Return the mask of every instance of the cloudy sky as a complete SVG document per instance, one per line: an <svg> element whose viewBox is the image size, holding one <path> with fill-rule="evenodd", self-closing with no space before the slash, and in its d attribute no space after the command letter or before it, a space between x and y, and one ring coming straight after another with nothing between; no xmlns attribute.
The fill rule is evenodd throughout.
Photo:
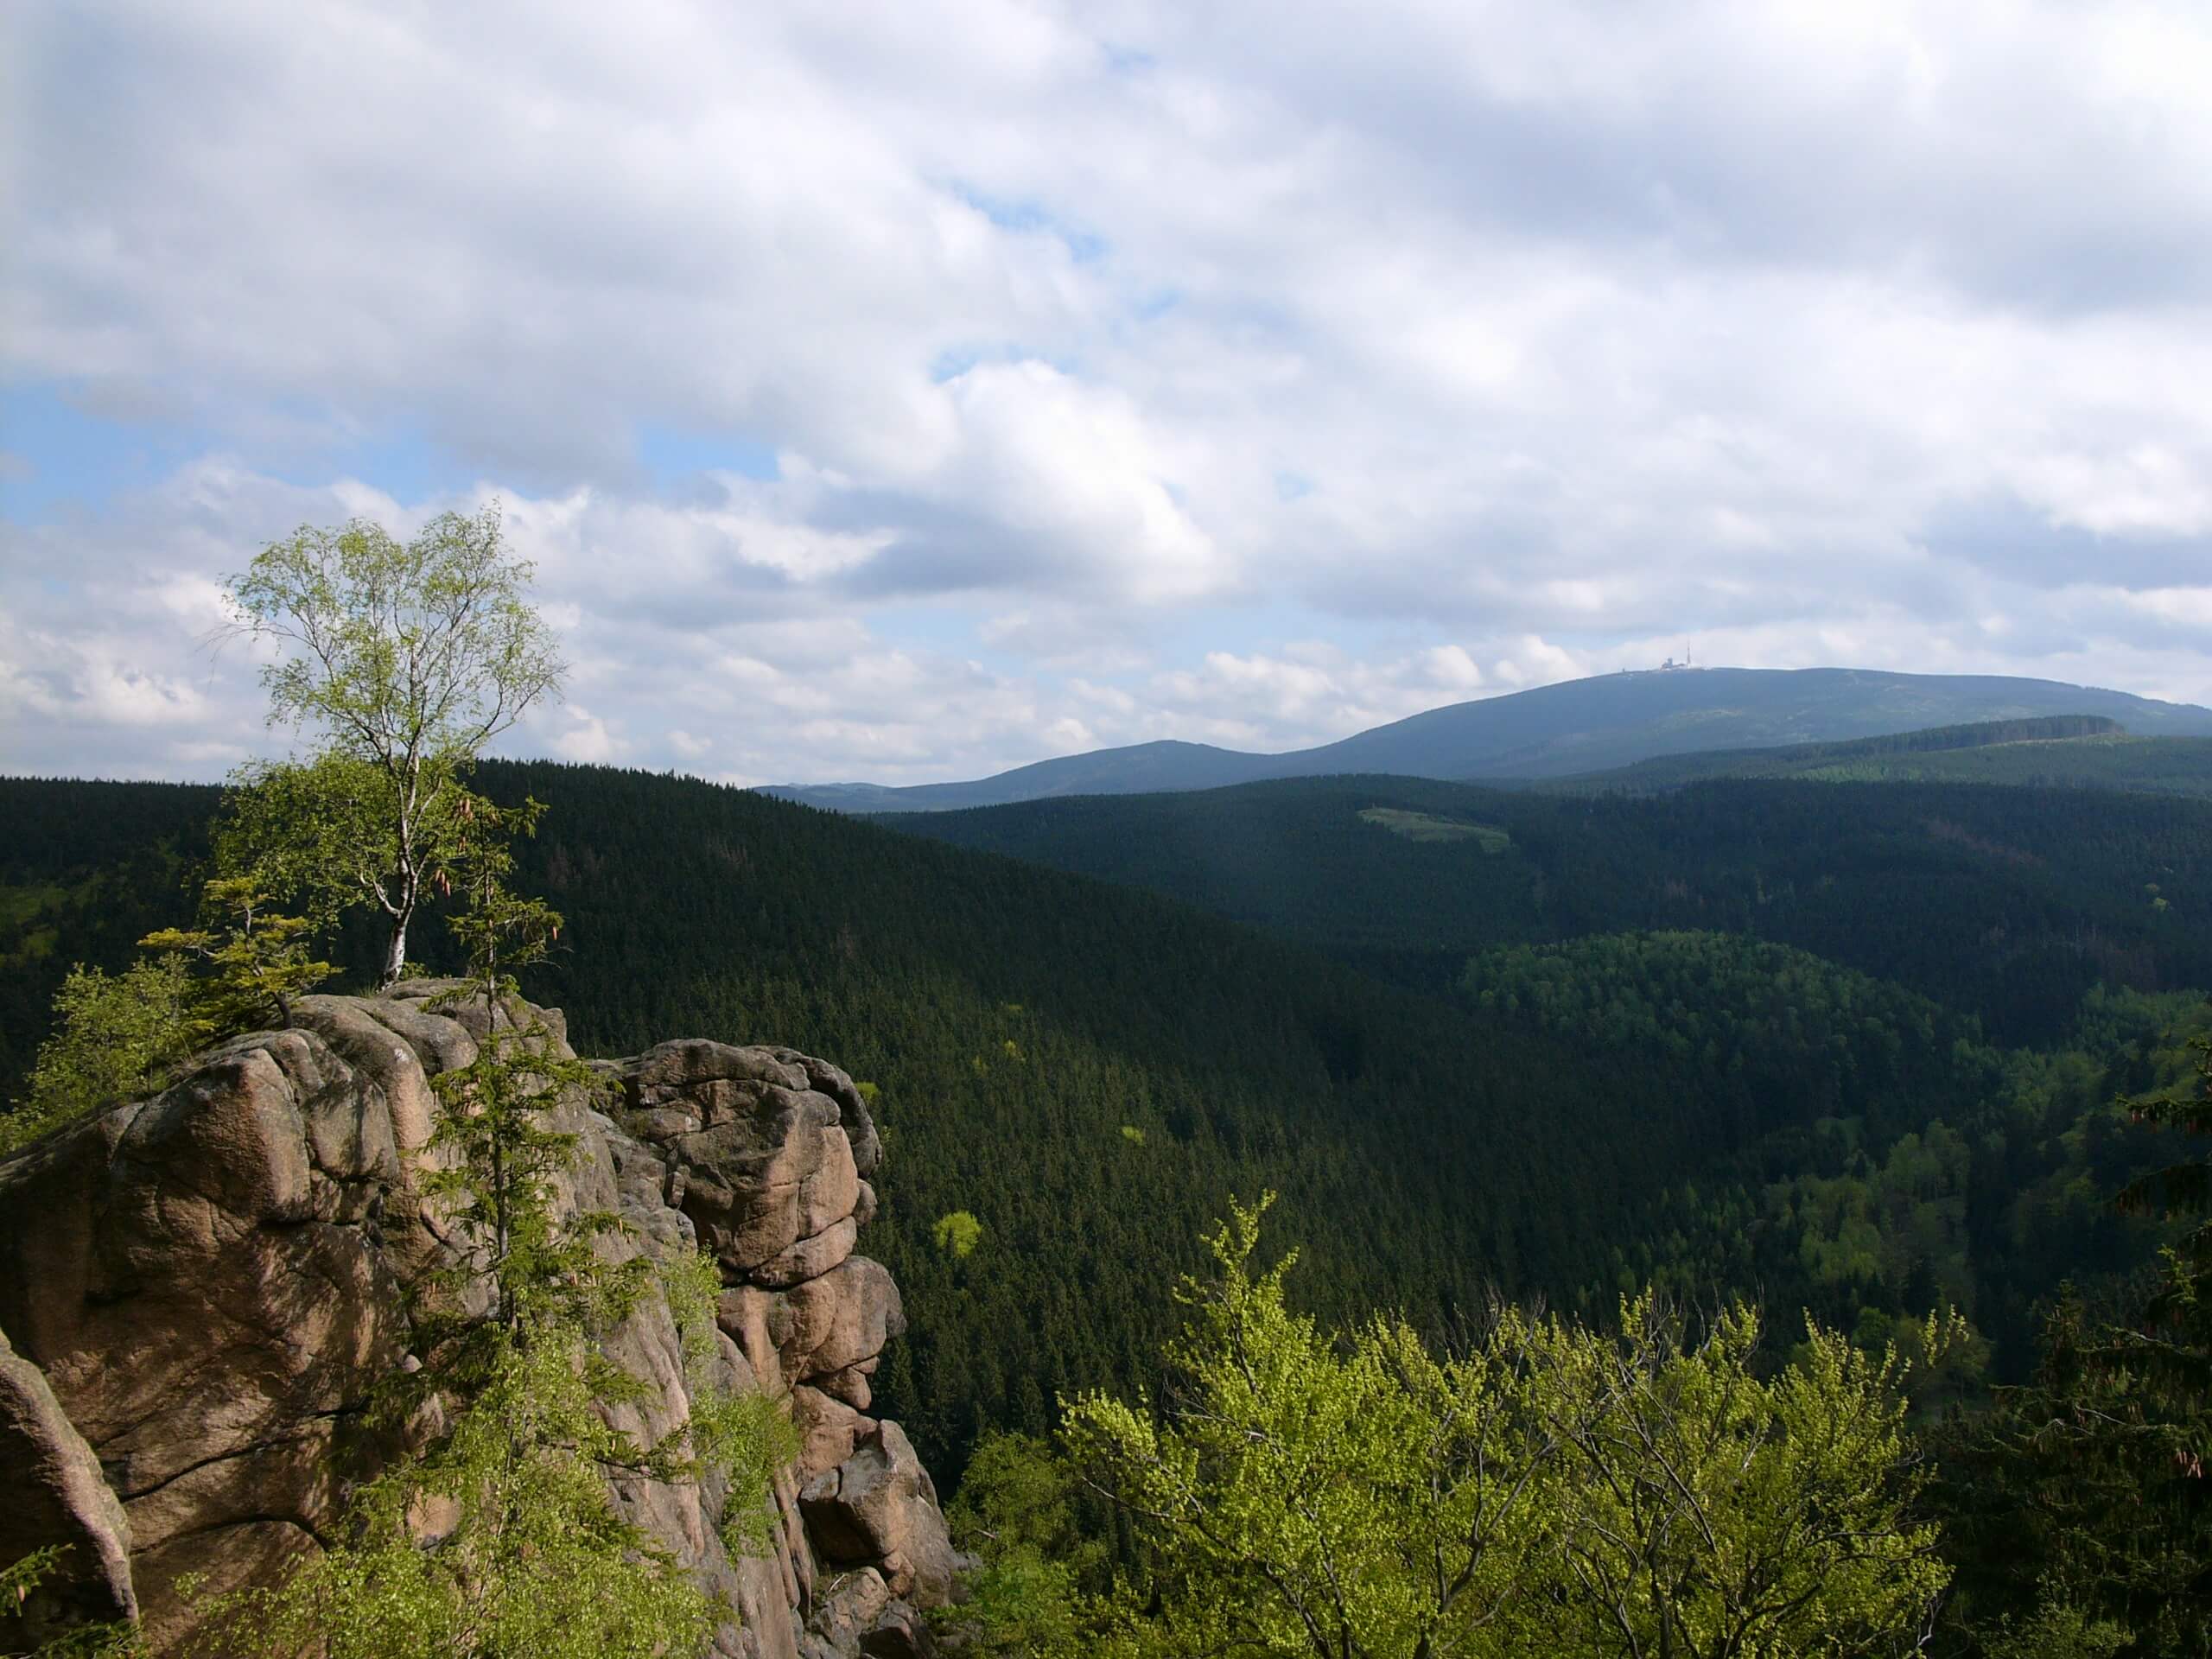
<svg viewBox="0 0 2212 1659"><path fill-rule="evenodd" d="M2212 7L2026 0L1261 3L1038 5L992 0L494 5L22 0L0 31L0 770L207 778L270 746L250 652L212 645L223 577L291 527L369 515L396 529L496 496L575 669L510 748L753 781L966 778L1058 753L1168 735L1266 749L1304 746L1427 707L1694 651L1700 661L2012 672L2212 701Z"/></svg>

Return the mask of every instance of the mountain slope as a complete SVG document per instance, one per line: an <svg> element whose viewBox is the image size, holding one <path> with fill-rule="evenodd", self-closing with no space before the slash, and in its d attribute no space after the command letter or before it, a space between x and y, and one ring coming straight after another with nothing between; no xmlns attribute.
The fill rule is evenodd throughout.
<svg viewBox="0 0 2212 1659"><path fill-rule="evenodd" d="M976 781L893 787L861 783L816 785L774 785L759 792L808 804L850 813L953 810L1077 795L1193 790L1278 775L1272 768L1280 757L1250 754L1206 745L1161 741L1044 760Z"/></svg>
<svg viewBox="0 0 2212 1659"><path fill-rule="evenodd" d="M1453 981L1465 956L1503 944L1537 944L1627 928L1726 930L1800 946L1978 1016L1993 1036L2030 1046L2063 1028L2081 995L2101 978L2152 990L2212 983L2212 803L2139 794L1907 784L1835 786L1789 779L1721 779L1646 798L1613 792L1589 798L1402 778L1356 776L1266 782L1211 791L1048 801L883 820L906 831L1154 890L1318 945L1402 982L1439 987Z"/></svg>
<svg viewBox="0 0 2212 1659"><path fill-rule="evenodd" d="M1452 779L1553 778L1624 766L1665 754L1850 740L1936 727L2071 715L2105 716L2139 735L2212 735L2212 709L2047 681L2012 677L1911 675L1845 669L1784 670L1713 669L1597 677L1429 710L1318 748L1268 756L1179 742L1155 742L1046 760L977 781L891 788L867 784L776 786L763 792L847 812L945 810L1083 793L1115 794L1206 788L1269 779L1364 772Z"/></svg>
<svg viewBox="0 0 2212 1659"><path fill-rule="evenodd" d="M2071 734L2038 729L2082 723L2079 716L2053 720L2005 722L1905 735L1910 739L1955 738L1950 742L1910 742L1884 739L1658 757L1624 767L1539 782L1540 790L1564 793L1657 792L1718 778L1794 778L1832 783L1945 782L2089 789L2212 797L2212 737L2136 737L2117 728Z"/></svg>

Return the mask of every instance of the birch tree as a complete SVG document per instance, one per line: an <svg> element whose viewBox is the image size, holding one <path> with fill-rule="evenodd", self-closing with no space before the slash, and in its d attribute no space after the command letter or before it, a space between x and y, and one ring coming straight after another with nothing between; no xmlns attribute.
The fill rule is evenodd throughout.
<svg viewBox="0 0 2212 1659"><path fill-rule="evenodd" d="M409 928L473 808L463 779L484 747L560 686L565 670L551 632L528 600L533 569L506 549L496 505L472 516L448 512L405 543L365 519L333 530L306 526L267 547L227 587L238 630L278 648L262 672L270 723L314 734L321 744L310 759L251 770L231 832L241 861L278 887L316 898L320 912L365 902L385 917L389 928L380 978L388 988L405 969Z"/></svg>

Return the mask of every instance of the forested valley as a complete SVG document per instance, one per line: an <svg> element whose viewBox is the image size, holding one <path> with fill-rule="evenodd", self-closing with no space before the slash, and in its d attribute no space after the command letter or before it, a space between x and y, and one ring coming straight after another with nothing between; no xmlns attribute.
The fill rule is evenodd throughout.
<svg viewBox="0 0 2212 1659"><path fill-rule="evenodd" d="M1073 799L871 824L686 779L542 763L484 763L475 785L498 802L547 804L540 832L518 845L516 881L564 915L563 949L524 977L531 996L567 1008L580 1052L621 1055L674 1034L787 1044L831 1057L868 1085L898 1172L874 1246L904 1286L912 1330L887 1356L878 1391L948 1483L982 1446L993 1478L1084 1389L1160 1396L1179 1275L1204 1268L1207 1230L1236 1203L1273 1192L1266 1246L1299 1255L1285 1294L1323 1330L1354 1330L1378 1311L1442 1346L1482 1325L1497 1296L1602 1325L1648 1287L1694 1311L1748 1297L1766 1308L1759 1364L1802 1351L1803 1309L1861 1351L1926 1359L1910 1381L1913 1419L1974 1482L1947 1489L1967 1607L2002 1608L2047 1568L2108 1577L2127 1611L2206 1592L2201 1568L2122 1540L2087 1568L2081 1541L2126 1502L2030 1435L1995 1463L1999 1425L2076 1385L2063 1343L2140 1303L2178 1224L2113 1202L2133 1181L2192 1155L2185 1130L2121 1102L2193 1087L2212 967L2212 803L2075 790L1725 779L1653 798L1541 796L1398 779L1323 779L1177 796ZM15 1096L71 962L120 969L140 937L186 911L219 791L177 785L4 780L0 790L0 1090ZM2056 1516L2055 1487L2105 1508L1997 1548L1978 1501L1997 1489ZM373 978L378 941L357 926L332 949L347 977ZM2051 1651L2202 1652L2202 1626L2174 1624L2152 1645ZM1137 1547L1078 1503L1080 1550ZM433 917L415 952L431 969L457 955ZM1931 1354L1932 1314L1965 1321Z"/></svg>

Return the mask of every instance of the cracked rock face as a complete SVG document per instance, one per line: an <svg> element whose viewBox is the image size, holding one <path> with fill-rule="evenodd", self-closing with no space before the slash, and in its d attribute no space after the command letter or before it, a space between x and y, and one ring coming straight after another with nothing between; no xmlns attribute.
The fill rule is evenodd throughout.
<svg viewBox="0 0 2212 1659"><path fill-rule="evenodd" d="M346 1496L333 1446L407 1346L406 1288L450 1255L448 1229L416 1185L438 1108L430 1077L472 1058L488 1027L480 1008L452 1017L427 1005L442 986L423 981L382 998L303 997L292 1030L244 1037L212 1052L162 1095L117 1106L0 1161L0 1489L30 1496L0 1512L0 1566L50 1542L73 1546L37 1616L53 1624L138 1613L157 1650L190 1651L191 1617L175 1585L195 1573L215 1592L264 1581L331 1533ZM766 1557L731 1560L719 1539L723 1494L631 1481L614 1497L739 1615L716 1643L728 1659L782 1659L894 1649L928 1636L916 1612L949 1595L950 1553L931 1485L898 1427L868 1417L871 1373L905 1321L890 1274L856 1251L881 1145L861 1093L837 1067L791 1050L685 1040L600 1069L620 1090L598 1103L565 1100L551 1116L582 1149L563 1198L574 1208L620 1210L647 1252L702 1244L722 1267L721 1380L787 1400L804 1450L772 1495L777 1548ZM688 1414L677 1336L664 1308L650 1305L607 1340L611 1355L658 1390L652 1400L614 1408L621 1425L650 1439ZM567 1052L559 1013L515 1006L499 1021L544 1027ZM865 1577L882 1595L849 1593Z"/></svg>

